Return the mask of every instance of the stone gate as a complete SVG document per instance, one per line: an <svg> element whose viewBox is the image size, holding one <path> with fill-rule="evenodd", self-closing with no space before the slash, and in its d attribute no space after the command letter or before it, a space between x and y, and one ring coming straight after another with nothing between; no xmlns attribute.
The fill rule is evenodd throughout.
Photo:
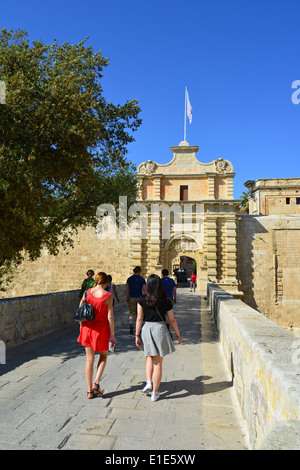
<svg viewBox="0 0 300 470"><path fill-rule="evenodd" d="M184 140L176 147L170 147L174 158L168 163L162 165L150 160L139 165L137 174L140 184L138 202L146 208L140 218L146 227L146 232L142 237L140 232L131 235L131 268L141 264L145 276L156 272L159 276L163 267L171 271L182 262L182 258L194 259L198 277L198 286L203 292L209 279L233 293L238 293L237 269L236 221L235 212L241 201L233 199L233 179L235 175L231 162L219 158L209 163L202 163L195 157L199 146L191 146Z"/></svg>

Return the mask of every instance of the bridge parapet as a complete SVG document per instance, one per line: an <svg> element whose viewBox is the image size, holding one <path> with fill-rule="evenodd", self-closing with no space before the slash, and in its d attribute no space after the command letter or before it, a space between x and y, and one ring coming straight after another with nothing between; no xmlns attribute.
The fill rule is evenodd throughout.
<svg viewBox="0 0 300 470"><path fill-rule="evenodd" d="M0 299L0 340L4 343L6 348L12 347L53 331L58 330L74 322L73 315L80 302L79 295L80 290L73 290L71 291L59 292L4 299ZM114 310L123 306L126 299L125 290L125 285L116 285L120 303L115 303Z"/></svg>
<svg viewBox="0 0 300 470"><path fill-rule="evenodd" d="M278 449L291 450L300 448L300 341L290 333L240 300L235 298L215 284L207 283L207 296L210 308L218 329L228 367L232 374L235 391L248 429L250 444L253 449Z"/></svg>

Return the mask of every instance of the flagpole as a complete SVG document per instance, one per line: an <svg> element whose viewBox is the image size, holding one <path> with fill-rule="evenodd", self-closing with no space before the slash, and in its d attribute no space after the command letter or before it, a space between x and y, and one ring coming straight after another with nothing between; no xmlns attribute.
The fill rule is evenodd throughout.
<svg viewBox="0 0 300 470"><path fill-rule="evenodd" d="M187 113L186 111L187 101L186 96L187 98L187 89L185 86L185 103L184 118L184 141L186 141L186 117Z"/></svg>

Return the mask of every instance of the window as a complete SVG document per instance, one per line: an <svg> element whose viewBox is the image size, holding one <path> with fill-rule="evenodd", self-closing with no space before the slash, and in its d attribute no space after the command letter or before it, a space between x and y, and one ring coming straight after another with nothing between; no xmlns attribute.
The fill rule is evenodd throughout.
<svg viewBox="0 0 300 470"><path fill-rule="evenodd" d="M188 201L188 186L180 186L180 201Z"/></svg>
<svg viewBox="0 0 300 470"><path fill-rule="evenodd" d="M286 204L290 204L290 199L288 196L286 199Z"/></svg>
<svg viewBox="0 0 300 470"><path fill-rule="evenodd" d="M296 204L299 205L300 205L300 199L298 196L296 199Z"/></svg>

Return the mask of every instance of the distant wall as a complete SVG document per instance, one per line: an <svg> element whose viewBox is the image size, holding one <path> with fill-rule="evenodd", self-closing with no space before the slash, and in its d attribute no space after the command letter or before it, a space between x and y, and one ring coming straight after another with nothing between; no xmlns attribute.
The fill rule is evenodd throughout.
<svg viewBox="0 0 300 470"><path fill-rule="evenodd" d="M73 322L72 316L79 304L79 290L70 291L47 294L4 299L0 299L0 340L4 342L5 346L8 348L61 328ZM115 303L114 309L124 308L126 298L125 285L117 285L117 291L120 303Z"/></svg>
<svg viewBox="0 0 300 470"><path fill-rule="evenodd" d="M74 247L61 248L58 255L50 255L45 248L40 257L34 261L27 259L17 268L6 292L0 292L0 298L7 298L58 292L80 289L82 282L86 277L86 273L88 269L92 269L96 273L102 271L112 275L114 284L123 284L132 273L130 266L130 239L118 240L111 239L103 240L98 239L95 227L90 226L85 228L79 229L78 234L74 234Z"/></svg>
<svg viewBox="0 0 300 470"><path fill-rule="evenodd" d="M299 290L300 280L300 217L284 216L260 216L244 215L238 217L238 233L237 248L238 276L240 287L244 294L243 299L245 303L262 313L286 329L291 330L295 335L300 336L300 294Z"/></svg>
<svg viewBox="0 0 300 470"><path fill-rule="evenodd" d="M253 449L280 449L287 450L300 448L300 342L294 336L266 317L248 306L240 300L236 299L216 285L209 283L207 287L207 295L210 307L217 326L228 367L232 374L234 388L245 420L248 428L250 443Z"/></svg>

